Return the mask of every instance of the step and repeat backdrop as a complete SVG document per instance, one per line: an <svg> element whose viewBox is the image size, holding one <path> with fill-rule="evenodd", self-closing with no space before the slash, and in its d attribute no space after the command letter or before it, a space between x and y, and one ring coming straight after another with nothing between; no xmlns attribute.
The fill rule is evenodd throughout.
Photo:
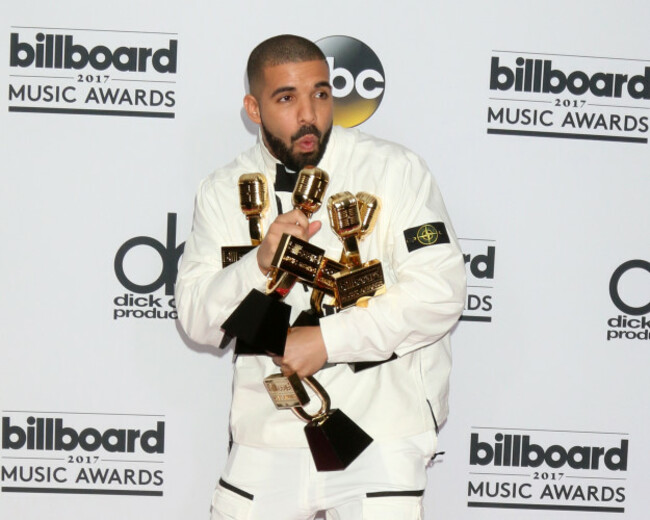
<svg viewBox="0 0 650 520"><path fill-rule="evenodd" d="M328 57L336 100L336 122L404 144L425 158L441 187L464 251L469 285L465 311L453 333L454 362L450 418L440 432L440 454L431 465L425 498L426 518L555 519L646 518L648 508L650 312L650 120L650 3L638 1L357 2L304 3L179 1L17 2L3 7L0 40L0 129L2 272L0 515L3 519L207 519L211 494L227 455L227 424L231 387L231 353L189 342L178 325L173 292L176 271L191 224L195 191L200 180L254 142L257 133L242 111L247 53L259 42L274 34L293 32L316 40Z"/></svg>

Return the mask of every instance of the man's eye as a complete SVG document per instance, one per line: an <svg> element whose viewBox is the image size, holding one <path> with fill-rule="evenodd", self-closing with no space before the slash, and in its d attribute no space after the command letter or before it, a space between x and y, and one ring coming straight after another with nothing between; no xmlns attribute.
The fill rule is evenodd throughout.
<svg viewBox="0 0 650 520"><path fill-rule="evenodd" d="M329 96L328 92L324 91L322 91L316 93L316 97L322 99L327 99Z"/></svg>
<svg viewBox="0 0 650 520"><path fill-rule="evenodd" d="M289 101L293 98L291 97L293 96L287 95L279 98L278 101L284 103Z"/></svg>

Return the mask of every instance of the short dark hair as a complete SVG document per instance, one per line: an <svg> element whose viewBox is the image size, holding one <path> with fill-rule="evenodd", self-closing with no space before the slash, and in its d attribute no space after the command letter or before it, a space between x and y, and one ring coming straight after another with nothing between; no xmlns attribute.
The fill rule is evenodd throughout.
<svg viewBox="0 0 650 520"><path fill-rule="evenodd" d="M254 96L263 76L263 71L264 67L279 65L287 63L298 63L308 61L319 60L326 61L326 57L317 45L307 39L295 35L285 34L273 37L266 40L259 44L250 54L247 65L247 74L250 91Z"/></svg>

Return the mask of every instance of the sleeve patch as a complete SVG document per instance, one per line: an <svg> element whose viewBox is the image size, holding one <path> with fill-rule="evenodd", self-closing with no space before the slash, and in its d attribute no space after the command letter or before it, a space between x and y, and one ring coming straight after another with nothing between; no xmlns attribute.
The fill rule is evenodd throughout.
<svg viewBox="0 0 650 520"><path fill-rule="evenodd" d="M406 245L409 252L428 246L444 243L449 243L450 241L444 222L435 222L433 223L427 223L416 227L410 228L404 231Z"/></svg>

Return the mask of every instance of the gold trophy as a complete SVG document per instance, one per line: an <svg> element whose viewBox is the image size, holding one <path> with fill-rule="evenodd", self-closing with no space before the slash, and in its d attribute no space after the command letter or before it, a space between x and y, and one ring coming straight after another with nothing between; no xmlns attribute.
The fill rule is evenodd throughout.
<svg viewBox="0 0 650 520"><path fill-rule="evenodd" d="M222 328L228 338L236 338L235 354L252 354L265 355L270 353L282 356L289 326L291 306L281 301L289 292L297 280L296 276L275 267L270 272L265 294L256 290L252 290L223 324ZM309 218L319 208L329 180L328 173L314 167L305 167L299 174L292 196L294 208L298 208ZM257 227L254 215L256 215L256 204L250 203L253 218L249 218L252 233ZM246 199L255 202L258 191L253 188L243 193L252 195ZM240 198L242 195L242 187L240 183Z"/></svg>
<svg viewBox="0 0 650 520"><path fill-rule="evenodd" d="M339 409L331 409L331 400L327 392L313 376L306 377L304 381L320 399L321 406L318 412L312 416L302 407L310 401L305 390L295 373L286 377L279 374L275 374L266 378L264 383L277 409L291 409L294 414L307 423L304 429L308 443L317 471L334 471L344 469L363 452L367 446L373 442L372 438L344 413Z"/></svg>
<svg viewBox="0 0 650 520"><path fill-rule="evenodd" d="M249 223L249 232L251 239L251 245L233 246L225 246L221 248L222 260L222 265L224 268L240 259L255 247L260 244L263 238L263 231L262 220L269 207L267 185L265 177L259 173L242 174L238 181L240 206Z"/></svg>
<svg viewBox="0 0 650 520"><path fill-rule="evenodd" d="M333 282L337 307L344 308L351 306L367 306L371 297L385 292L385 287L383 271L379 260L371 260L359 268L357 262L348 262L348 269L333 275ZM356 237L360 241L369 235L374 229L381 207L379 199L373 195L366 192L359 192L356 196L359 213L360 225ZM334 195L329 199L333 202L327 206L330 210L330 221L337 235L346 235L343 224L342 218L338 216L340 207L345 208L351 196L350 193ZM387 360L349 363L354 373L379 365L397 358L394 352ZM344 250L342 254L342 262L351 256L348 250L358 252L358 242L354 242L350 237L344 241ZM352 211L346 214L356 215Z"/></svg>
<svg viewBox="0 0 650 520"><path fill-rule="evenodd" d="M343 244L343 251L341 257L341 262L350 268L359 267L362 265L360 256L358 239L361 229L361 218L357 199L349 192L342 192L330 197L328 201L328 210L331 226Z"/></svg>
<svg viewBox="0 0 650 520"><path fill-rule="evenodd" d="M315 167L307 167L300 171L292 196L292 201L294 209L300 209L308 219L320 208L325 191L329 182L329 175L324 171ZM272 264L272 268L267 285L267 294L274 294L282 299L286 296L297 280L297 276L291 274L285 270L281 270L277 265L279 261L277 250ZM284 234L283 239L292 236Z"/></svg>
<svg viewBox="0 0 650 520"><path fill-rule="evenodd" d="M359 192L356 195L361 221L361 228L359 234L359 240L363 240L367 236L373 231L379 216L381 208L380 200L375 196L366 192Z"/></svg>
<svg viewBox="0 0 650 520"><path fill-rule="evenodd" d="M377 259L362 264L359 251L359 241L369 234L374 227L380 210L380 201L372 195L361 191L356 197L349 192L343 192L331 196L328 201L328 211L332 228L344 245L341 260L346 268L332 276L336 306L341 309L356 305L366 305L369 298L385 292L385 286L383 272L381 264Z"/></svg>

